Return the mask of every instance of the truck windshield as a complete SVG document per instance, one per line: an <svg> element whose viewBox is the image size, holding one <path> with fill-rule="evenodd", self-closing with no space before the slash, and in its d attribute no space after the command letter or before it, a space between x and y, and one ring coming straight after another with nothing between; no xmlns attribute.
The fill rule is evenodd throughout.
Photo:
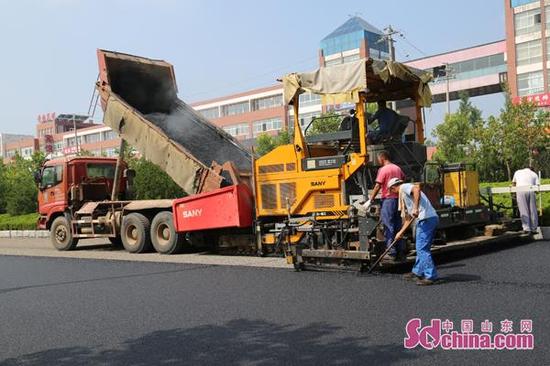
<svg viewBox="0 0 550 366"><path fill-rule="evenodd" d="M99 163L91 163L87 165L87 178L103 178L114 179L115 171L115 164Z"/></svg>

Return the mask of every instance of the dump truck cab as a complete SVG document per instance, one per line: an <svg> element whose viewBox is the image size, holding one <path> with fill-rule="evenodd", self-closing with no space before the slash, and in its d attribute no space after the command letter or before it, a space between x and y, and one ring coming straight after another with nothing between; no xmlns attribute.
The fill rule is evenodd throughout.
<svg viewBox="0 0 550 366"><path fill-rule="evenodd" d="M40 215L38 225L39 229L49 229L53 220L57 217L70 213L79 209L87 202L109 200L111 196L117 163L117 159L101 157L74 157L70 158L59 158L46 161L35 174L35 180L39 188L38 197L38 210ZM120 181L119 194L118 198L125 199L128 189L127 185L128 179L124 175ZM124 170L127 164L123 163Z"/></svg>

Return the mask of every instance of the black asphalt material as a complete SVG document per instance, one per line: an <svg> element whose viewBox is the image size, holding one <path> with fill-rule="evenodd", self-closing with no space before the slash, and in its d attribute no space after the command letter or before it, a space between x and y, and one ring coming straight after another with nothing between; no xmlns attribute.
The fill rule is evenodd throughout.
<svg viewBox="0 0 550 366"><path fill-rule="evenodd" d="M247 150L232 138L208 121L197 112L181 100L177 100L174 104L170 114L160 113L155 113L144 115L147 119L158 127L172 140L178 143L190 153L195 158L204 164L209 167L214 160L220 165L228 161L232 161L241 171L246 172L251 171L251 155Z"/></svg>
<svg viewBox="0 0 550 366"><path fill-rule="evenodd" d="M203 365L220 364L291 365L379 364L428 365L545 365L550 359L549 311L550 293L550 242L538 242L438 265L443 282L437 286L420 287L401 278L401 274L356 275L349 273L317 272L196 265L181 265L90 260L0 256L0 365L140 365L177 364ZM481 320L533 319L535 351L445 351L407 350L403 348L404 326L412 317L449 319L459 324L461 319L472 318L478 327Z"/></svg>

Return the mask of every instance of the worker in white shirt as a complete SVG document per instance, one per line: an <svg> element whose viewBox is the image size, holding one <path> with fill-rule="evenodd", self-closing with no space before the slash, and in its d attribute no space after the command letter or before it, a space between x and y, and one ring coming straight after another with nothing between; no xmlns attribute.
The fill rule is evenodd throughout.
<svg viewBox="0 0 550 366"><path fill-rule="evenodd" d="M415 234L416 240L415 246L416 250L416 260L412 271L402 276L407 280L416 280L416 284L423 286L435 284L438 280L438 274L431 253L431 247L439 221L439 216L427 197L421 190L419 185L409 183L405 183L400 179L395 177L390 179L387 185L388 189L394 194L398 194L400 202L399 207L403 215L407 214L417 221ZM402 239L405 226L395 235L395 239Z"/></svg>
<svg viewBox="0 0 550 366"><path fill-rule="evenodd" d="M536 233L538 226L538 215L536 203L536 195L534 191L519 191L516 194L518 208L520 213L523 230L530 233ZM540 184L538 175L530 167L518 170L513 174L512 185L518 187L523 187L535 185L539 185Z"/></svg>

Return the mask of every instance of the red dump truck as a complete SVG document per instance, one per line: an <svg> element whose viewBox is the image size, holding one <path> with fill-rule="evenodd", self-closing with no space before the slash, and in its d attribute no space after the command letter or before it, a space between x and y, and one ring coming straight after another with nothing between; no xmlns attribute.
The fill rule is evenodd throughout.
<svg viewBox="0 0 550 366"><path fill-rule="evenodd" d="M239 237L239 229L252 227L254 206L250 184L251 155L229 135L209 122L179 99L172 66L165 62L101 50L97 50L100 74L97 87L105 113L104 121L149 160L162 167L190 196L174 200L132 200L132 184L134 172L128 169L121 159L90 157L61 158L47 161L34 177L39 187L39 228L50 230L52 244L59 250L72 250L82 238L108 238L113 244L122 244L127 251L137 253L154 249L161 253L175 253L182 249L185 237L176 233L213 230L220 234L227 228L233 228L232 235Z"/></svg>

